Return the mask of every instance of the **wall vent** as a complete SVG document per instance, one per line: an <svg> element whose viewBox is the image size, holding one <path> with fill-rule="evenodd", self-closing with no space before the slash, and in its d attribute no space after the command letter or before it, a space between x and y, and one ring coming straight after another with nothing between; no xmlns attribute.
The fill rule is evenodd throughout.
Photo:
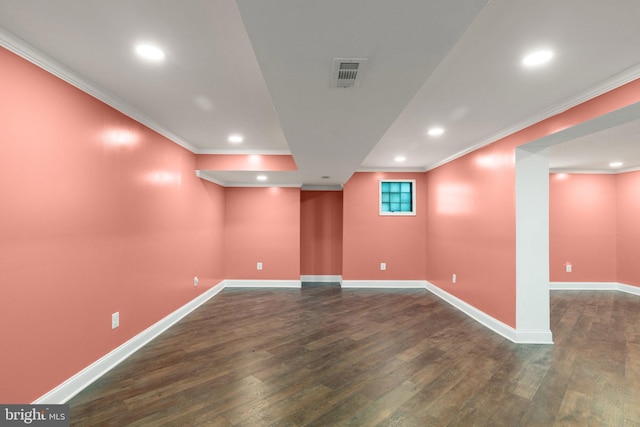
<svg viewBox="0 0 640 427"><path fill-rule="evenodd" d="M334 58L331 79L331 88L345 88L360 87L366 68L368 60L365 58Z"/></svg>

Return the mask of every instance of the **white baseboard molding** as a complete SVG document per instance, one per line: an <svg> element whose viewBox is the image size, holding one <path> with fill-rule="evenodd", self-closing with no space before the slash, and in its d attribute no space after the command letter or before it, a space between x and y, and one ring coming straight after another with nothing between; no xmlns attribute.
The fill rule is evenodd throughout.
<svg viewBox="0 0 640 427"><path fill-rule="evenodd" d="M33 404L64 404L92 383L170 327L224 289L224 285L222 281L167 316L110 352L33 402Z"/></svg>
<svg viewBox="0 0 640 427"><path fill-rule="evenodd" d="M391 281L383 280L344 280L340 283L342 288L371 288L402 289L423 289L425 286L425 282L421 280L395 280Z"/></svg>
<svg viewBox="0 0 640 427"><path fill-rule="evenodd" d="M617 290L618 286L617 282L550 282L549 290Z"/></svg>
<svg viewBox="0 0 640 427"><path fill-rule="evenodd" d="M520 344L553 344L552 335L551 330L518 330L498 320L476 308L425 280L424 285L427 290L491 330L511 341Z"/></svg>
<svg viewBox="0 0 640 427"><path fill-rule="evenodd" d="M621 283L618 283L618 289L616 290L623 292L631 294L640 296L640 287Z"/></svg>
<svg viewBox="0 0 640 427"><path fill-rule="evenodd" d="M328 283L337 283L335 282L342 283L342 275L301 275L300 282L305 282Z"/></svg>
<svg viewBox="0 0 640 427"><path fill-rule="evenodd" d="M224 287L229 288L301 288L301 280L240 280L232 279L234 280L223 280Z"/></svg>
<svg viewBox="0 0 640 427"><path fill-rule="evenodd" d="M549 286L550 290L605 290L618 291L640 296L640 287L616 282L550 282Z"/></svg>

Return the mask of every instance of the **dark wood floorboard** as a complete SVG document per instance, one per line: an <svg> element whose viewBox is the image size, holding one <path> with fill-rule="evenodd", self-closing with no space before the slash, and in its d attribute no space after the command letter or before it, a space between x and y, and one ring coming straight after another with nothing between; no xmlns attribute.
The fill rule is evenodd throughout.
<svg viewBox="0 0 640 427"><path fill-rule="evenodd" d="M516 345L490 331L427 292L419 290L342 290L338 287L317 285L294 289L226 289L69 401L72 425L85 426L543 426L640 426L640 297L614 292L553 291L551 295L551 324L555 345Z"/></svg>

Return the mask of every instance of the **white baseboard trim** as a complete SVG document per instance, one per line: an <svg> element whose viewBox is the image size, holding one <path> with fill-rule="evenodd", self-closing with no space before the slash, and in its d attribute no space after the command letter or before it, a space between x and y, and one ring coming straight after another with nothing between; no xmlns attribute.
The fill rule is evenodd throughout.
<svg viewBox="0 0 640 427"><path fill-rule="evenodd" d="M640 296L640 287L621 283L618 283L618 289L616 290L623 292L631 294Z"/></svg>
<svg viewBox="0 0 640 427"><path fill-rule="evenodd" d="M515 343L522 344L553 344L552 338L552 334L550 330L518 330L509 326L465 302L427 281L423 283L427 290L475 320L484 326L507 339Z"/></svg>
<svg viewBox="0 0 640 427"><path fill-rule="evenodd" d="M342 288L371 288L402 289L423 289L425 286L425 282L421 280L396 280L392 281L382 280L344 280L340 283Z"/></svg>
<svg viewBox="0 0 640 427"><path fill-rule="evenodd" d="M224 287L229 288L301 288L301 280L237 280L224 280Z"/></svg>
<svg viewBox="0 0 640 427"><path fill-rule="evenodd" d="M640 296L640 287L616 282L550 282L549 286L550 290L607 290L618 291Z"/></svg>
<svg viewBox="0 0 640 427"><path fill-rule="evenodd" d="M64 404L92 383L170 327L224 289L224 284L221 282L200 295L162 319L99 359L33 402L33 404Z"/></svg>
<svg viewBox="0 0 640 427"><path fill-rule="evenodd" d="M549 289L552 290L617 290L619 284L615 282L550 282Z"/></svg>
<svg viewBox="0 0 640 427"><path fill-rule="evenodd" d="M335 282L342 283L342 275L301 275L300 282L306 282L329 283L337 283Z"/></svg>

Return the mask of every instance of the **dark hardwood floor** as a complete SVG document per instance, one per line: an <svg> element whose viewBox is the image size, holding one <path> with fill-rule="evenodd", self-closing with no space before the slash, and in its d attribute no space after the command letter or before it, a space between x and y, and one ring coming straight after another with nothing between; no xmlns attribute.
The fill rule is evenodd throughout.
<svg viewBox="0 0 640 427"><path fill-rule="evenodd" d="M424 290L344 290L329 286L313 286L300 289L226 289L71 400L71 424L83 426L190 426L447 426L539 426L562 425L591 426L640 426L640 297L614 292L551 292L552 323L555 345L516 345L498 336Z"/></svg>

